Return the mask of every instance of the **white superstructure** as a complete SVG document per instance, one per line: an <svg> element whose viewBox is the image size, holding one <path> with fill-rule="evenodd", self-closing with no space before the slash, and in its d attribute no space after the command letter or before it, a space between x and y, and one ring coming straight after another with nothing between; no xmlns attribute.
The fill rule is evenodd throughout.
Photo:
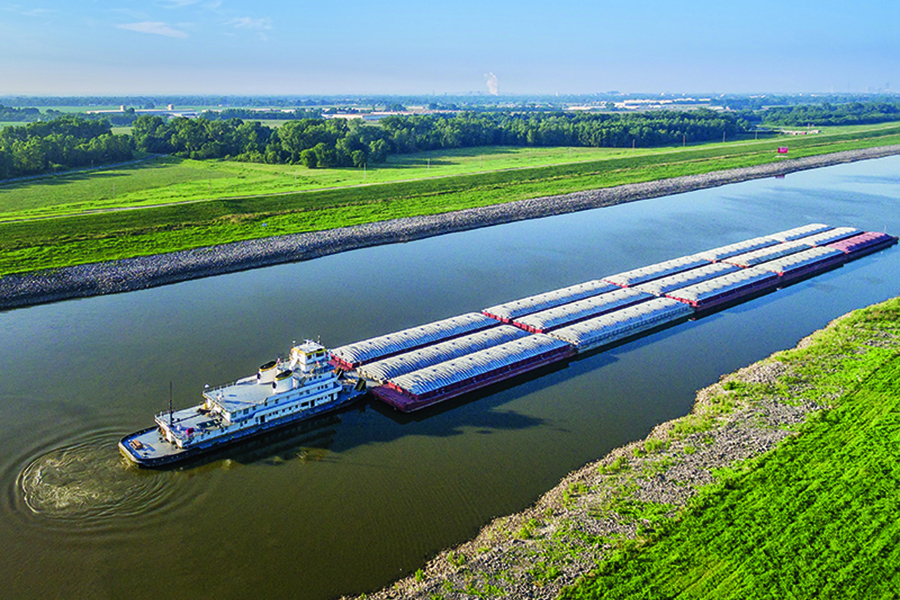
<svg viewBox="0 0 900 600"><path fill-rule="evenodd" d="M217 447L222 444L312 416L338 407L362 393L364 386L357 380L355 388L352 381L341 381L329 363L329 352L319 343L308 340L293 347L287 360L278 359L262 365L256 374L219 387L204 389L204 402L200 405L185 409L164 411L155 416L155 427L127 436L120 443L120 447L129 458L139 464L156 466Z"/></svg>
<svg viewBox="0 0 900 600"><path fill-rule="evenodd" d="M290 361L272 361L261 366L257 374L217 388L206 389L203 394L205 401L202 405L169 413L168 411L157 414L155 420L165 439L181 448L230 434L247 427L260 426L290 417L304 411L336 400L341 386L335 374L327 363L328 355L324 347L315 342L308 341L291 349Z"/></svg>

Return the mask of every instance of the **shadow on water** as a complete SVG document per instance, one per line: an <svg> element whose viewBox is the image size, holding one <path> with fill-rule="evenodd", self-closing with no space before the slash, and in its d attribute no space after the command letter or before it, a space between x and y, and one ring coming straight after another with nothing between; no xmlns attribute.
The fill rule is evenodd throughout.
<svg viewBox="0 0 900 600"><path fill-rule="evenodd" d="M409 435L440 437L463 435L467 428L475 428L482 432L501 430L518 430L545 425L544 420L526 416L510 411L495 410L497 405L506 400L497 397L499 391L516 387L523 382L515 381L495 386L410 414L401 413L382 403L367 396L347 407L333 413L267 432L177 464L153 469L183 471L190 470L225 461L243 465L258 464L277 466L291 461L318 462L328 460L328 452L336 453L375 443L387 443ZM342 430L345 419L364 422L364 427L354 428L352 437ZM452 426L448 427L439 416L451 412L462 412L454 415ZM535 372L532 377L541 377L541 373ZM406 426L415 426L413 431ZM496 398L492 403L488 398Z"/></svg>
<svg viewBox="0 0 900 600"><path fill-rule="evenodd" d="M464 435L470 428L482 433L533 428L547 425L545 420L498 408L513 396L539 391L557 384L561 377L567 379L568 359L522 375L412 413L402 413L367 395L350 406L325 415L269 431L186 461L153 470L189 470L225 460L240 464L263 464L275 466L294 460L316 461L327 460L318 450L340 452L375 443L391 442L409 435L444 437ZM341 430L345 428L345 419L364 426L354 428L352 437Z"/></svg>
<svg viewBox="0 0 900 600"><path fill-rule="evenodd" d="M317 451L329 450L333 444L337 429L342 420L341 414L350 409L343 410L300 422L263 433L197 457L172 465L154 468L155 471L183 471L198 468L222 461L228 461L243 465L262 464L277 466L293 460L312 461L319 461L324 459L325 454Z"/></svg>
<svg viewBox="0 0 900 600"><path fill-rule="evenodd" d="M262 433L212 452L171 465L152 469L159 471L185 471L224 461L245 465L260 464L275 466L296 460L311 461L328 460L322 450L338 452L369 444L390 442L410 434L440 437L463 435L469 427L484 432L499 430L520 430L545 425L545 420L526 416L512 411L497 410L498 406L509 399L503 393L528 384L528 392L555 385L545 376L566 370L568 361L543 367L510 381L500 382L477 391L409 414L400 412L366 395L350 406L328 414ZM352 439L347 435L339 435L344 420L349 417L356 421L364 421L366 426L354 432ZM454 412L450 426L439 417ZM341 441L335 449L338 436Z"/></svg>

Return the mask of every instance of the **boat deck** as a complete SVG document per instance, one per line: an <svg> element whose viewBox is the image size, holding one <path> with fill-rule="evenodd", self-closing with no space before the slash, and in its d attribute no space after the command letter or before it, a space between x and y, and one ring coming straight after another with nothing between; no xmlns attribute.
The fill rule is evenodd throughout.
<svg viewBox="0 0 900 600"><path fill-rule="evenodd" d="M188 451L165 441L157 427L153 427L135 433L121 440L119 445L122 450L130 455L131 460L137 463L150 465L163 464L174 461L183 455Z"/></svg>

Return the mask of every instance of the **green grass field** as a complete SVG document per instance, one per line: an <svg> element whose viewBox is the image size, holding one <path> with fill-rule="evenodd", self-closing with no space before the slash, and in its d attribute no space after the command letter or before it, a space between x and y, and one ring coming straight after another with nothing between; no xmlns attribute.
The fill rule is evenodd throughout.
<svg viewBox="0 0 900 600"><path fill-rule="evenodd" d="M76 214L97 210L255 195L285 193L411 180L599 160L628 156L638 156L650 153L645 151L579 148L483 148L396 156L388 164L360 169L323 169L311 170L301 166L159 158L125 167L77 174L46 177L0 186L0 221Z"/></svg>
<svg viewBox="0 0 900 600"><path fill-rule="evenodd" d="M540 196L592 189L784 160L774 149L787 144L791 158L851 149L900 143L900 123L867 127L833 128L818 135L652 149L522 148L480 148L393 157L389 163L374 168L309 170L305 167L159 158L119 168L13 182L0 187L0 275L199 247L267 236L325 229L406 216L431 214Z"/></svg>
<svg viewBox="0 0 900 600"><path fill-rule="evenodd" d="M652 524L656 532L627 546L597 568L594 574L561 595L567 600L582 599L855 599L897 598L900 593L900 359L897 342L900 333L900 299L857 311L839 324L816 334L813 345L783 353L777 358L795 369L792 377L757 393L798 395L831 408L812 414L796 436L783 441L775 450L720 474L719 482L705 489L679 517L660 517Z"/></svg>

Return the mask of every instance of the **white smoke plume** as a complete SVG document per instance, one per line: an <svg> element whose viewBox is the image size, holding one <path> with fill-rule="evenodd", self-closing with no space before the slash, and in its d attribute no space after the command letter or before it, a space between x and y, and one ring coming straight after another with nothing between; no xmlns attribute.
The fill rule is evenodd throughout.
<svg viewBox="0 0 900 600"><path fill-rule="evenodd" d="M483 76L485 77L487 86L490 94L497 96L498 94L498 79L496 75L491 72Z"/></svg>

